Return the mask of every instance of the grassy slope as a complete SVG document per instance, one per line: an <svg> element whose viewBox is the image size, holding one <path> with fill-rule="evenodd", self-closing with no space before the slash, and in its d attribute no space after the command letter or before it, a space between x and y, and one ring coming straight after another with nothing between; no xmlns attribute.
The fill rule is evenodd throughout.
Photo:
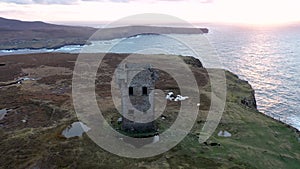
<svg viewBox="0 0 300 169"><path fill-rule="evenodd" d="M46 48L58 48L65 45L70 45L74 44L83 45L87 42L86 41L97 29L94 28L84 27L66 26L50 24L42 22L27 22L23 21L6 19L0 17L0 35L1 33L0 42L0 49L20 49L29 48L33 49Z"/></svg>
<svg viewBox="0 0 300 169"><path fill-rule="evenodd" d="M253 90L248 83L239 79L230 72L226 72L228 90L226 106L220 125L208 142L216 142L222 145L213 147L198 143L198 135L205 119L209 104L209 83L201 87L201 112L193 129L183 141L171 150L155 157L144 159L132 159L122 158L105 151L96 145L85 135L80 138L65 139L60 136L61 131L70 123L77 120L69 97L71 81L69 75L52 76L48 79L47 75L38 81L34 82L27 82L20 86L13 86L1 88L0 108L12 108L17 111L8 114L0 123L0 150L3 154L0 160L0 168L29 168L33 167L48 168L145 168L292 168L300 168L300 145L297 139L299 135L292 129L259 113L256 109L240 104L240 99L246 97L253 97ZM11 63L5 69L13 68L11 75L18 74L15 64L25 67L38 67L42 65L54 67L67 67L72 69L72 61L76 60L76 55L62 54L34 54L36 55L18 56L14 58L23 58L14 63L13 57L1 57L0 62ZM202 82L206 70L193 66L193 71ZM167 120L158 125L166 126L174 120L172 111L166 112ZM221 130L227 130L233 135L229 138L221 138L216 135ZM66 87L66 93L62 94L52 93L58 88ZM29 122L24 124L19 122L26 115ZM30 65L26 63L29 58L38 62ZM167 83L168 88L177 88L171 83ZM171 104L171 110L177 107ZM55 57L64 59L50 59ZM105 93L99 87L99 91ZM40 86L43 90L38 90ZM107 110L114 111L108 108Z"/></svg>
<svg viewBox="0 0 300 169"><path fill-rule="evenodd" d="M249 95L252 91L250 85L245 82L242 82L231 73L227 71L227 87L228 85L227 96L226 109L224 113L220 124L214 135L210 139L221 144L221 148L211 148L206 150L203 155L206 157L210 157L216 159L220 158L226 164L230 165L234 164L248 168L298 168L300 161L299 157L300 147L295 130L286 127L286 126L263 115L255 109L249 108L239 103L239 98ZM221 138L216 135L221 130L226 130L233 134L231 138Z"/></svg>

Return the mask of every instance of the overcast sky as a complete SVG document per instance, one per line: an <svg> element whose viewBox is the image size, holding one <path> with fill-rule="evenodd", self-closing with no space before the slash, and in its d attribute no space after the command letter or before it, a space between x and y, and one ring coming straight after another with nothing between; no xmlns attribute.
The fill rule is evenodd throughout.
<svg viewBox="0 0 300 169"><path fill-rule="evenodd" d="M0 0L0 16L2 17L26 20L39 20L51 22L76 21L83 21L87 22L92 21L112 21L135 14L146 13L159 13L172 15L193 23L198 22L221 22L230 23L253 24L283 24L291 22L300 22L300 0Z"/></svg>

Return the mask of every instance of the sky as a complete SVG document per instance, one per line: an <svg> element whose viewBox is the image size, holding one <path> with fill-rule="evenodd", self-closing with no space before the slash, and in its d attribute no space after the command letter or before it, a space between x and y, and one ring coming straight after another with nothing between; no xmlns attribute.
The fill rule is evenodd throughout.
<svg viewBox="0 0 300 169"><path fill-rule="evenodd" d="M144 13L158 13L171 15L182 19L192 23L232 23L241 24L264 25L273 25L300 22L300 0L0 0L0 17L33 21L39 20L49 22L110 22L132 15Z"/></svg>

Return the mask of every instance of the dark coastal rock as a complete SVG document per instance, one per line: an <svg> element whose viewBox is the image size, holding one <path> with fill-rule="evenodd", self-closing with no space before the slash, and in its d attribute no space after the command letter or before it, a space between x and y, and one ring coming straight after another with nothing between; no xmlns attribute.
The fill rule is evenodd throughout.
<svg viewBox="0 0 300 169"><path fill-rule="evenodd" d="M217 146L221 146L221 144L220 143L216 143L214 142L210 143L204 142L204 145L209 146L213 146L211 147Z"/></svg>
<svg viewBox="0 0 300 169"><path fill-rule="evenodd" d="M184 56L186 57L182 57L184 61L186 64L200 68L203 68L203 66L200 60L191 56Z"/></svg>
<svg viewBox="0 0 300 169"><path fill-rule="evenodd" d="M243 97L245 98L241 99L241 104L242 104L250 108L258 109L257 108L256 101L255 97Z"/></svg>

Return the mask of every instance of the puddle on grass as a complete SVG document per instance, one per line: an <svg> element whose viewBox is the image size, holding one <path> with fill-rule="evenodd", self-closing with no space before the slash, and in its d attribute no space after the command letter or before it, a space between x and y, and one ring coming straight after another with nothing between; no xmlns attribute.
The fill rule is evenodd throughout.
<svg viewBox="0 0 300 169"><path fill-rule="evenodd" d="M2 120L8 112L9 111L11 110L5 109L1 109L0 112L0 120Z"/></svg>
<svg viewBox="0 0 300 169"><path fill-rule="evenodd" d="M230 137L233 135L227 131L220 131L218 134L219 137Z"/></svg>
<svg viewBox="0 0 300 169"><path fill-rule="evenodd" d="M83 133L89 131L90 129L89 127L81 122L75 122L73 123L64 130L63 129L62 135L67 138L75 137L77 136L81 137Z"/></svg>
<svg viewBox="0 0 300 169"><path fill-rule="evenodd" d="M153 144L159 142L159 138L160 140L159 135L155 135L153 139L153 143L152 141Z"/></svg>
<svg viewBox="0 0 300 169"><path fill-rule="evenodd" d="M22 84L23 81L34 81L37 79L26 77L22 77L16 80L18 81L15 81L19 84Z"/></svg>

